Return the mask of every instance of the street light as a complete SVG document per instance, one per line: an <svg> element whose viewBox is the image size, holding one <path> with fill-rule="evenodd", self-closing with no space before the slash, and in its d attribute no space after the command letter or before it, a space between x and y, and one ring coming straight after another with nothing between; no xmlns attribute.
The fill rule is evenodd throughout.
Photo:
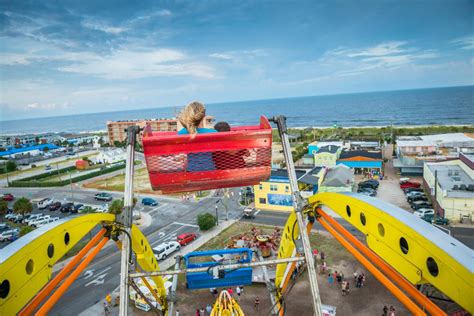
<svg viewBox="0 0 474 316"><path fill-rule="evenodd" d="M216 219L216 226L218 226L218 205L217 207L218 200L215 205Z"/></svg>

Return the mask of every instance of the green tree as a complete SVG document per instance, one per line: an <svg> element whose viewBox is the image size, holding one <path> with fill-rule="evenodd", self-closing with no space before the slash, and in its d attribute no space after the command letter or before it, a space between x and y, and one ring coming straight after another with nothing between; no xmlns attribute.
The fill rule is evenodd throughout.
<svg viewBox="0 0 474 316"><path fill-rule="evenodd" d="M14 212L23 215L26 213L30 213L32 210L32 205L29 199L25 198L26 197L21 197L14 203L13 208Z"/></svg>
<svg viewBox="0 0 474 316"><path fill-rule="evenodd" d="M0 203L0 215L5 214L7 213L8 209L8 202L6 201L1 200Z"/></svg>
<svg viewBox="0 0 474 316"><path fill-rule="evenodd" d="M48 147L44 147L43 150L44 154L45 153L49 152L49 148Z"/></svg>
<svg viewBox="0 0 474 316"><path fill-rule="evenodd" d="M91 207L91 206L87 206L85 207L79 212L84 213L94 213L94 208Z"/></svg>
<svg viewBox="0 0 474 316"><path fill-rule="evenodd" d="M6 168L7 172L11 172L17 170L17 165L15 161L9 160L6 164Z"/></svg>
<svg viewBox="0 0 474 316"><path fill-rule="evenodd" d="M24 226L22 227L21 228L19 233L21 237L22 236L23 236L30 232L34 230L34 228L30 226Z"/></svg>
<svg viewBox="0 0 474 316"><path fill-rule="evenodd" d="M206 231L210 229L216 225L216 217L213 215L209 213L198 214L197 221L198 225L201 231Z"/></svg>

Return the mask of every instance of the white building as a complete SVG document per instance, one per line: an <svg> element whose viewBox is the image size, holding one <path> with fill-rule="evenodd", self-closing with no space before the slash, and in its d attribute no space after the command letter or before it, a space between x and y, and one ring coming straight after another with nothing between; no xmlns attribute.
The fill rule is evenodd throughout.
<svg viewBox="0 0 474 316"><path fill-rule="evenodd" d="M114 163L126 160L126 152L124 149L118 148L113 148L115 149L105 150L101 150L97 156L96 155L95 162L98 163Z"/></svg>

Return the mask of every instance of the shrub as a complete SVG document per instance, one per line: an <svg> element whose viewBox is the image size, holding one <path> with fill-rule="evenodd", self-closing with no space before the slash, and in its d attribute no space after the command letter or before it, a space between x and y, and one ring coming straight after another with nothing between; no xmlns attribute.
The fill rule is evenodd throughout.
<svg viewBox="0 0 474 316"><path fill-rule="evenodd" d="M88 206L84 207L81 211L81 213L94 213L95 209L90 206Z"/></svg>
<svg viewBox="0 0 474 316"><path fill-rule="evenodd" d="M30 226L24 226L22 227L21 228L19 233L21 237L22 236L23 236L30 232L34 230L34 228Z"/></svg>
<svg viewBox="0 0 474 316"><path fill-rule="evenodd" d="M197 221L198 225L201 231L205 231L210 229L216 225L216 217L213 215L209 213L198 214Z"/></svg>
<svg viewBox="0 0 474 316"><path fill-rule="evenodd" d="M6 162L6 168L7 172L11 172L17 170L17 164L13 161L10 160Z"/></svg>

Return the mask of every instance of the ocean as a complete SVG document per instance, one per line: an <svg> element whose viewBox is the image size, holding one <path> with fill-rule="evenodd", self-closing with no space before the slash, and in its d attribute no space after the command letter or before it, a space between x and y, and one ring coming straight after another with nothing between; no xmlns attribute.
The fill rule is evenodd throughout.
<svg viewBox="0 0 474 316"><path fill-rule="evenodd" d="M287 116L287 124L291 127L308 127L312 126L323 127L335 125L344 127L367 126L386 126L392 124L396 126L427 125L451 125L474 124L474 86L455 87L377 92L320 96L315 96L206 104L207 114L212 115L219 121L225 121L232 125L250 125L258 123L260 114L269 117L281 114ZM173 117L175 113L175 107L166 107L135 110L84 114L76 115L7 121L0 121L0 134L59 132L69 132L76 133L80 132L105 130L107 121L155 118Z"/></svg>

